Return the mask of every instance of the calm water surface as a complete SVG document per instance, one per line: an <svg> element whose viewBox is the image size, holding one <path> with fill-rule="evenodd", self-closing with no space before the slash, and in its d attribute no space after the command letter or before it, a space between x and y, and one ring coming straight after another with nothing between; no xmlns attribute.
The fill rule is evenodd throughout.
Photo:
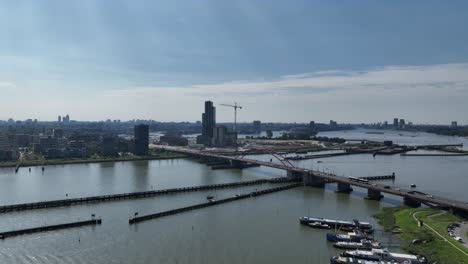
<svg viewBox="0 0 468 264"><path fill-rule="evenodd" d="M128 225L128 218L135 212L147 214L206 201L206 195L214 195L219 198L252 191L256 188L266 188L272 186L264 185L222 190L171 195L137 200L131 200L7 214L0 215L0 230L5 231L20 228L71 221L88 218L93 213L103 218L103 225L56 231L16 237L0 241L0 263L270 263L328 263L330 257L339 253L325 239L326 231L306 228L298 224L298 217L308 215L344 219L357 218L375 223L371 216L383 206L400 203L400 198L388 197L381 202L363 200L364 191L358 189L352 194L335 194L333 184L324 188L299 188L145 222L133 226ZM213 170L192 160L179 159L174 160L50 166L43 172L37 167L30 172L24 167L16 174L12 168L0 170L0 204L7 204L65 198L66 194L71 197L128 192L239 181L284 176L284 172L268 168L251 168L244 170ZM415 182L420 190L463 200L468 200L465 188L468 184L468 157L410 157L388 156L354 155L322 159L320 164L315 160L296 161L297 166L332 171L339 174L354 176L380 175L396 172L397 180L387 182L396 186L406 186ZM395 251L398 241L377 231L376 236ZM419 140L436 144L443 143L437 135L432 143L429 135L423 135L424 139ZM376 136L361 132L360 137ZM265 155L259 155L257 159L270 159ZM455 142L461 138L450 138L449 142Z"/></svg>

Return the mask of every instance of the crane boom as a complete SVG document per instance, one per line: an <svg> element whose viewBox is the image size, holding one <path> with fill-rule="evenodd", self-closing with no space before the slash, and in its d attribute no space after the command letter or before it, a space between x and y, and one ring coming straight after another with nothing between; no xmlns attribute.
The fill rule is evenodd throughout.
<svg viewBox="0 0 468 264"><path fill-rule="evenodd" d="M234 125L233 130L236 131L238 130L236 130L237 116L237 109L242 109L243 107L239 105L235 102L234 105L226 104L220 104L220 105L234 108Z"/></svg>

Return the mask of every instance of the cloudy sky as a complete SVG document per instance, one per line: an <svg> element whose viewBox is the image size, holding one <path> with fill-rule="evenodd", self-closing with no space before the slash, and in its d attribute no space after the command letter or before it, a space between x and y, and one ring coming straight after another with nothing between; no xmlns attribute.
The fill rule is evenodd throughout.
<svg viewBox="0 0 468 264"><path fill-rule="evenodd" d="M130 119L136 118L169 121L195 121L200 119L204 100L211 99L217 104L236 102L244 106L239 115L241 121L249 122L253 120L305 122L312 120L324 122L333 119L339 122L377 122L399 117L418 123L448 123L453 120L468 124L468 1L392 1L230 0L104 1L0 0L0 118L55 120L58 114L69 114L75 120ZM218 121L232 121L232 110L218 106Z"/></svg>

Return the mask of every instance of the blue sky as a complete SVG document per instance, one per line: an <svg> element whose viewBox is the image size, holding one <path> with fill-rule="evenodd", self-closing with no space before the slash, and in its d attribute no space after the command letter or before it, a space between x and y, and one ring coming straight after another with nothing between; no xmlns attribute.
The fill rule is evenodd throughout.
<svg viewBox="0 0 468 264"><path fill-rule="evenodd" d="M374 122L388 120L398 116L420 123L448 123L453 120L468 124L468 28L468 1L268 1L257 0L221 1L217 0L127 1L50 1L5 1L0 1L0 90L2 94L0 118L55 120L57 115L69 113L73 119L86 120L148 118L164 121L199 121L204 99L212 99L216 104L237 102L246 107L240 112L239 120L249 122L253 120L306 122L310 120L323 121L334 119L340 122ZM232 121L231 109L218 107L218 120Z"/></svg>

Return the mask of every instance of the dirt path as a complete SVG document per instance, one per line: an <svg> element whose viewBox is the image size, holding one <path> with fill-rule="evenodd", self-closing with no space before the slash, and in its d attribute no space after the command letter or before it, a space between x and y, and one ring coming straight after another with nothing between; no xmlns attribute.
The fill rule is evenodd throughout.
<svg viewBox="0 0 468 264"><path fill-rule="evenodd" d="M434 214L428 216L428 218L432 219L433 218L438 216L443 215L447 213L447 211L444 211Z"/></svg>

